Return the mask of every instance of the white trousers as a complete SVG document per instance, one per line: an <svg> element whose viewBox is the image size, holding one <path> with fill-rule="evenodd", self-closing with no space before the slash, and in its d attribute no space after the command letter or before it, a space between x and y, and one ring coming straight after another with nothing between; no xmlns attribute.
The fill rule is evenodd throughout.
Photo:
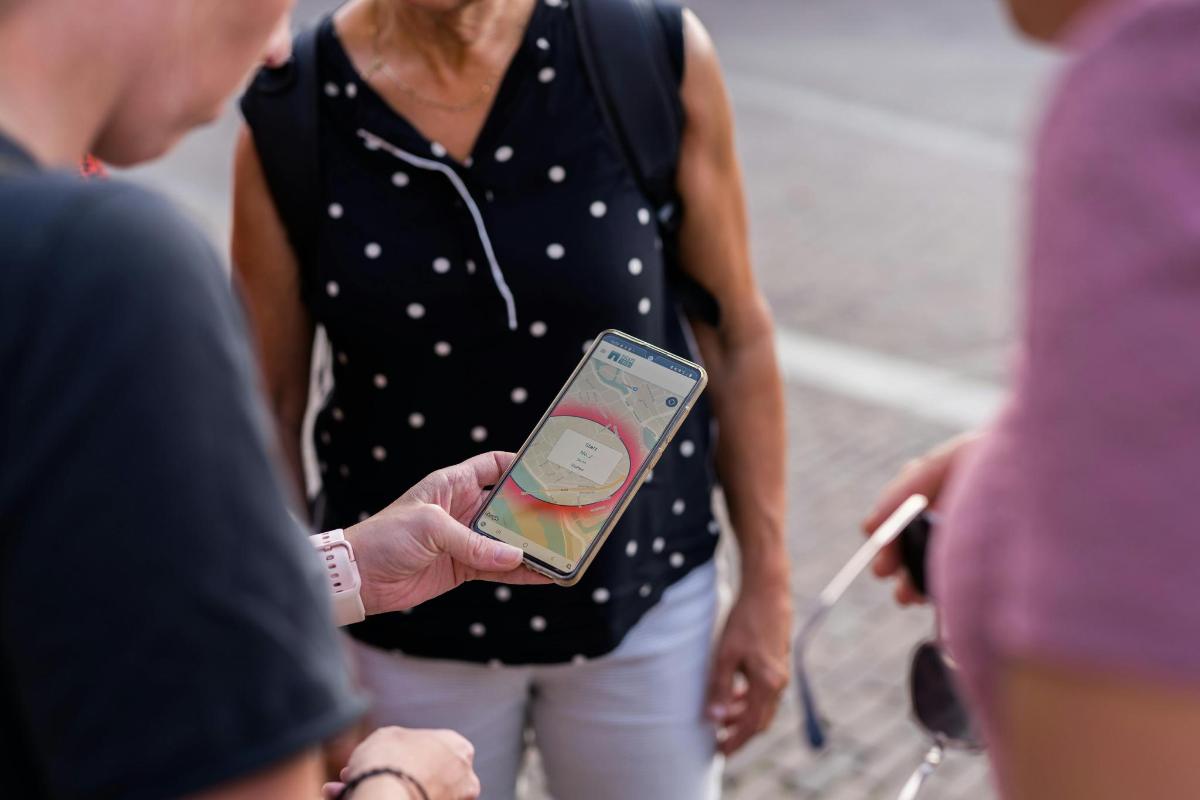
<svg viewBox="0 0 1200 800"><path fill-rule="evenodd" d="M715 754L715 731L703 714L717 604L715 563L710 561L670 588L611 654L586 662L545 666L490 666L455 661L413 658L356 643L354 649L364 687L373 697L373 724L457 730L476 747L475 767L483 785L483 800L513 800L523 754L525 729L531 728L544 765L549 792L558 800L714 800L720 795L721 760Z"/></svg>

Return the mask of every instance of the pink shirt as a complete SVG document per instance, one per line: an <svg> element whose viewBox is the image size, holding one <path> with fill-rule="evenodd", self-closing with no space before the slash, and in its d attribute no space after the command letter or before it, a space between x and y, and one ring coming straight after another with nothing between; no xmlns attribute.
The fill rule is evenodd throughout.
<svg viewBox="0 0 1200 800"><path fill-rule="evenodd" d="M1011 655L1200 685L1200 256L1200 0L1123 0L1090 17L1080 34L1078 55L1061 79L1037 142L1021 354L1011 402L989 436L964 459L949 488L943 535L935 539L933 578L949 644L963 667L965 685L979 712L1003 784L1005 743L995 736L993 689L998 660Z"/></svg>

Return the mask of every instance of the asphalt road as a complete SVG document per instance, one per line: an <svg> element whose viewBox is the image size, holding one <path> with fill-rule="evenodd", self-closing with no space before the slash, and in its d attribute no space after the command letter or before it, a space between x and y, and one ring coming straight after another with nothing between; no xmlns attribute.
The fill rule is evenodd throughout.
<svg viewBox="0 0 1200 800"><path fill-rule="evenodd" d="M721 51L737 113L740 150L747 173L756 267L781 329L781 353L789 382L791 507L789 541L801 609L858 544L857 522L881 484L904 461L957 430L986 418L1000 397L1014 326L1013 296L1021 250L1023 155L1054 58L1016 40L995 4L981 0L694 0L693 7L710 28ZM833 745L818 757L801 748L790 699L773 729L728 763L725 796L742 800L793 798L864 800L894 797L925 746L907 718L903 686L904 666L912 646L932 629L929 612L893 609L887 589L864 578L832 616L809 657L825 712L836 724ZM167 191L192 210L222 246L228 231L229 162L236 117L231 112L215 126L190 138L166 161L133 174ZM930 800L980 800L991 796L980 759L954 753L926 791ZM332 3L303 0L297 17L310 19ZM540 796L535 764L529 772L528 798Z"/></svg>

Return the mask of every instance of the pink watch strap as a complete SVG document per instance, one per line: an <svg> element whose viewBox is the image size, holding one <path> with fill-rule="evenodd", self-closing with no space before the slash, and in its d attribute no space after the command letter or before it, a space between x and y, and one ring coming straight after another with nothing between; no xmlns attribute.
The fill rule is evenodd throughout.
<svg viewBox="0 0 1200 800"><path fill-rule="evenodd" d="M339 627L362 621L366 615L361 596L361 579L350 542L346 541L342 528L310 536L310 540L320 555L332 596L335 621Z"/></svg>

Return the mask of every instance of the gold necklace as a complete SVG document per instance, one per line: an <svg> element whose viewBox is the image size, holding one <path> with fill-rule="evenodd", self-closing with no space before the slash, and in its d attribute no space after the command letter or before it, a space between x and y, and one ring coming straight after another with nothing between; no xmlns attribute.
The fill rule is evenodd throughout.
<svg viewBox="0 0 1200 800"><path fill-rule="evenodd" d="M417 103L449 113L463 113L480 105L492 95L496 88L498 76L493 74L485 81L480 84L477 96L470 100L460 103L450 103L423 96L412 86L399 77L382 55L381 44L383 27L381 23L382 15L381 0L377 0L373 3L374 19L374 29L372 41L373 60L366 76L368 80L380 71L399 89L407 96Z"/></svg>

